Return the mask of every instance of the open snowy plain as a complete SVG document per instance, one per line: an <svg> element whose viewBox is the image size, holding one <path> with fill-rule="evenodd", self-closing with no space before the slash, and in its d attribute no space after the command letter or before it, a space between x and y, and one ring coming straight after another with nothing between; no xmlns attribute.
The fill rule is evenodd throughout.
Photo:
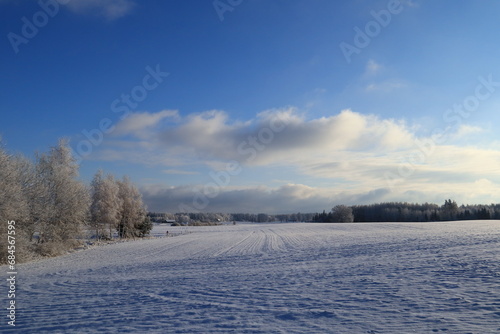
<svg viewBox="0 0 500 334"><path fill-rule="evenodd" d="M429 223L319 224L308 223L244 224L208 227L155 227L154 233L160 238L114 244L77 252L64 256L18 266L16 327L8 327L5 315L0 332L5 333L332 333L500 333L500 221L469 221L463 222ZM164 237L166 229L180 236ZM9 270L3 265L1 269L4 274Z"/></svg>

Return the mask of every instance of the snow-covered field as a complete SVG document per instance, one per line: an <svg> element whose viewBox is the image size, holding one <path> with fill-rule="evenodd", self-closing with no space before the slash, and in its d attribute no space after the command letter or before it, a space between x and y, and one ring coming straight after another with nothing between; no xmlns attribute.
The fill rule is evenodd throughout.
<svg viewBox="0 0 500 334"><path fill-rule="evenodd" d="M500 333L500 221L470 221L464 222L430 223L323 224L301 223L271 224L244 224L208 227L155 227L154 235L165 236L165 229L181 235L104 246L59 257L18 266L16 328L8 327L6 315L0 328L1 333L328 333ZM4 275L9 270L2 265Z"/></svg>

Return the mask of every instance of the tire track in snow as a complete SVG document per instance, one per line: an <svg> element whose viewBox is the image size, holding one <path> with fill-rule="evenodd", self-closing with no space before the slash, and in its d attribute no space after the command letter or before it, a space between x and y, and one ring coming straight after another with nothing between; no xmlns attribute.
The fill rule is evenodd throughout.
<svg viewBox="0 0 500 334"><path fill-rule="evenodd" d="M192 228L192 233L177 237L111 245L36 263L19 265L18 326L15 330L1 328L2 333L34 332L41 333L148 333L280 333L328 332L345 333L399 333L406 332L491 333L500 331L500 295L498 287L500 282L498 223L456 222L447 224L271 224L201 229Z"/></svg>

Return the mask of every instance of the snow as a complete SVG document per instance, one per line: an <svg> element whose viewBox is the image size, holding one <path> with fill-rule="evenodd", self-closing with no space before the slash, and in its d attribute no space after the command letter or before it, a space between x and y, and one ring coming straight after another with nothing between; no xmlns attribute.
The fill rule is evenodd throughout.
<svg viewBox="0 0 500 334"><path fill-rule="evenodd" d="M158 238L107 245L33 263L18 265L16 328L7 326L6 316L0 328L3 333L289 333L500 333L500 221L469 221L462 222L428 223L318 224L312 223L244 224L204 227L155 226L154 233ZM166 229L175 236L165 238ZM1 266L3 274L8 271L6 266Z"/></svg>

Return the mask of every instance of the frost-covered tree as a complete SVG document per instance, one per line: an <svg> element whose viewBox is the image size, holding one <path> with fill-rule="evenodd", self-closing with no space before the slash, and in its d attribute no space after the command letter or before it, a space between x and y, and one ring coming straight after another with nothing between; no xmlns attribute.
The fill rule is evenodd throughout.
<svg viewBox="0 0 500 334"><path fill-rule="evenodd" d="M119 231L121 237L146 236L152 228L152 223L146 216L146 211L140 193L127 177L117 182L112 175L103 176L102 170L97 173L90 188L78 180L79 167L72 155L67 140L61 140L46 153L35 155L34 162L22 156L14 156L7 153L2 144L0 139L0 234L7 236L8 221L15 221L16 259L21 260L29 259L33 254L50 255L57 255L76 245L76 241L83 229L89 222L99 235L109 231L110 237L115 229ZM6 263L7 257L6 237L0 243L0 263ZM92 198L89 194L92 189Z"/></svg>
<svg viewBox="0 0 500 334"><path fill-rule="evenodd" d="M16 158L6 153L0 141L0 232L2 239L0 243L0 263L5 263L7 258L7 233L8 221L14 221L17 230L15 236L18 240L22 235L22 229L17 227L27 221L28 215L28 208L26 200L23 195L21 184L21 176L18 164Z"/></svg>
<svg viewBox="0 0 500 334"><path fill-rule="evenodd" d="M117 228L118 233L121 238L134 238L141 235L140 229L140 225L143 224L146 216L146 211L142 200L142 196L138 189L132 184L129 178L126 175L123 179L118 181L118 189L119 187L118 195L121 201L120 218Z"/></svg>
<svg viewBox="0 0 500 334"><path fill-rule="evenodd" d="M91 213L91 226L95 231L97 239L108 234L106 237L112 238L114 229L116 229L120 220L121 201L119 195L119 187L113 176L109 174L105 177L102 170L99 170L94 177L91 184L91 191L92 201L90 209Z"/></svg>
<svg viewBox="0 0 500 334"><path fill-rule="evenodd" d="M0 218L3 226L7 220L23 220L27 218L28 207L22 191L21 182L21 175L17 159L6 152L0 142Z"/></svg>
<svg viewBox="0 0 500 334"><path fill-rule="evenodd" d="M187 214L177 214L176 217L176 219L179 223L184 224L188 224L191 220L189 215Z"/></svg>
<svg viewBox="0 0 500 334"><path fill-rule="evenodd" d="M15 158L20 175L20 184L27 207L27 217L19 227L25 232L31 243L35 234L40 228L40 224L46 217L42 216L50 213L46 211L45 204L45 200L47 192L46 183L42 182L41 178L37 173L37 166L31 161L24 157L20 156Z"/></svg>
<svg viewBox="0 0 500 334"><path fill-rule="evenodd" d="M67 140L60 140L57 146L51 148L49 152L45 154L37 155L36 170L37 183L39 183L40 188L43 193L40 199L42 204L38 209L36 215L40 223L40 241L45 242L49 241L62 245L67 241L71 240L79 235L81 228L88 218L88 212L90 204L90 197L87 187L77 179L79 168L75 160L72 156Z"/></svg>
<svg viewBox="0 0 500 334"><path fill-rule="evenodd" d="M354 220L354 216L351 207L349 207L345 205L337 205L332 209L333 221L338 222L353 222Z"/></svg>

